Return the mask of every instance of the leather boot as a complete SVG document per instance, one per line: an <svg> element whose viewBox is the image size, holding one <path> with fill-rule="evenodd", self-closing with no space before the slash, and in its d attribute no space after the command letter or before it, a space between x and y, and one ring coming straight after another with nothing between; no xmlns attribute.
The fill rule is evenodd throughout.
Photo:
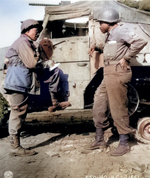
<svg viewBox="0 0 150 178"><path fill-rule="evenodd" d="M102 128L96 128L96 134L94 143L93 143L90 145L85 147L85 149L89 150L102 149L106 148L106 143L104 139L104 132Z"/></svg>
<svg viewBox="0 0 150 178"><path fill-rule="evenodd" d="M63 101L65 102L61 102L49 107L48 110L50 112L55 112L57 110L63 110L72 105L71 104L69 101Z"/></svg>
<svg viewBox="0 0 150 178"><path fill-rule="evenodd" d="M57 93L50 92L51 100L52 102L52 106L48 107L48 111L51 112L55 112L56 110L60 110L61 108L59 105L59 103L57 97Z"/></svg>
<svg viewBox="0 0 150 178"><path fill-rule="evenodd" d="M110 152L110 155L113 156L121 156L125 154L130 151L130 148L128 144L128 135L121 134L120 136L119 134L119 139L120 141L118 147L114 150Z"/></svg>
<svg viewBox="0 0 150 178"><path fill-rule="evenodd" d="M59 104L57 100L58 99L53 99L52 97L52 104L53 106L48 107L48 111L50 112L54 112L58 109L59 111L60 107Z"/></svg>
<svg viewBox="0 0 150 178"><path fill-rule="evenodd" d="M15 156L30 156L36 154L36 152L34 151L25 149L20 146L20 139L18 135L10 135L10 139L11 149L10 155Z"/></svg>
<svg viewBox="0 0 150 178"><path fill-rule="evenodd" d="M48 109L49 112L55 112L57 110L63 110L72 105L70 103L69 101L60 102L60 104L57 99L57 94L55 93L50 92L52 103L53 106L50 106Z"/></svg>
<svg viewBox="0 0 150 178"><path fill-rule="evenodd" d="M72 105L71 104L69 101L63 101L65 102L60 102L59 105L61 108L63 110Z"/></svg>

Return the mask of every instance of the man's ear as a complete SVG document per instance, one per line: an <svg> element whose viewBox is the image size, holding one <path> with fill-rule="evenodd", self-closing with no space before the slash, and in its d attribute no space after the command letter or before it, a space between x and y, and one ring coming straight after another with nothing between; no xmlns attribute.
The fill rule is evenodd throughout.
<svg viewBox="0 0 150 178"><path fill-rule="evenodd" d="M29 30L25 32L25 34L29 34L30 30Z"/></svg>

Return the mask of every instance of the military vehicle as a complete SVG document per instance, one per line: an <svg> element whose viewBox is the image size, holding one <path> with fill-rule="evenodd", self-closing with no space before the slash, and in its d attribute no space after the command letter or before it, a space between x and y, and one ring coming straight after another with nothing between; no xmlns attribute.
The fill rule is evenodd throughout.
<svg viewBox="0 0 150 178"><path fill-rule="evenodd" d="M149 109L150 103L150 35L150 12L132 8L114 0L106 1L101 0L99 1L80 1L69 5L61 6L45 6L45 14L43 22L43 30L40 35L40 39L45 37L50 38L53 44L59 43L54 50L52 58L56 63L60 63L59 67L63 72L67 79L70 94L69 99L72 105L68 110L77 110L80 112L81 110L92 109L94 93L101 82L103 77L103 56L98 53L100 52L94 52L92 59L88 54L89 47L95 44L103 45L105 37L99 30L99 24L96 20L100 10L105 7L112 7L118 10L120 15L121 20L120 24L124 24L133 29L133 31L143 36L148 42L147 46L133 59L131 59L130 64L132 68L133 74L132 80L129 84L128 99L129 97L129 112L131 124L132 126L137 128L137 132L140 137L148 143L150 140L150 113ZM41 86L41 96L31 96L30 99L29 110L33 111L40 110L45 110L50 104L51 99L48 90L48 84L44 84L44 82L40 80Z"/></svg>

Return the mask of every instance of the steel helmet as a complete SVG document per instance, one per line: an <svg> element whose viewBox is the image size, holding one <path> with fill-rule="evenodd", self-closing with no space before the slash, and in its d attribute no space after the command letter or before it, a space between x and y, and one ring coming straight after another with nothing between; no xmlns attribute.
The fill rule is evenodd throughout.
<svg viewBox="0 0 150 178"><path fill-rule="evenodd" d="M115 9L111 8L105 8L101 10L98 16L98 17L97 21L101 21L111 23L116 23L120 21L119 16L119 14Z"/></svg>
<svg viewBox="0 0 150 178"><path fill-rule="evenodd" d="M36 20L32 19L28 19L24 21L23 22L21 25L21 33L25 32L30 29L32 28L36 28L34 27L39 28L40 28L40 26L38 22Z"/></svg>

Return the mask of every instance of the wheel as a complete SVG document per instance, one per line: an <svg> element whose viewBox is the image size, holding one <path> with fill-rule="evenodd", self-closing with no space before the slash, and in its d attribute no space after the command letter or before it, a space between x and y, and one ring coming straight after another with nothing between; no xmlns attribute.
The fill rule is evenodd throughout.
<svg viewBox="0 0 150 178"><path fill-rule="evenodd" d="M142 138L144 138L146 140L150 141L150 117L145 117L139 120L137 128L138 134L140 134Z"/></svg>
<svg viewBox="0 0 150 178"><path fill-rule="evenodd" d="M128 83L128 91L127 95L128 99L128 112L129 116L133 115L137 109L139 105L139 98L138 94L136 90L132 85Z"/></svg>

